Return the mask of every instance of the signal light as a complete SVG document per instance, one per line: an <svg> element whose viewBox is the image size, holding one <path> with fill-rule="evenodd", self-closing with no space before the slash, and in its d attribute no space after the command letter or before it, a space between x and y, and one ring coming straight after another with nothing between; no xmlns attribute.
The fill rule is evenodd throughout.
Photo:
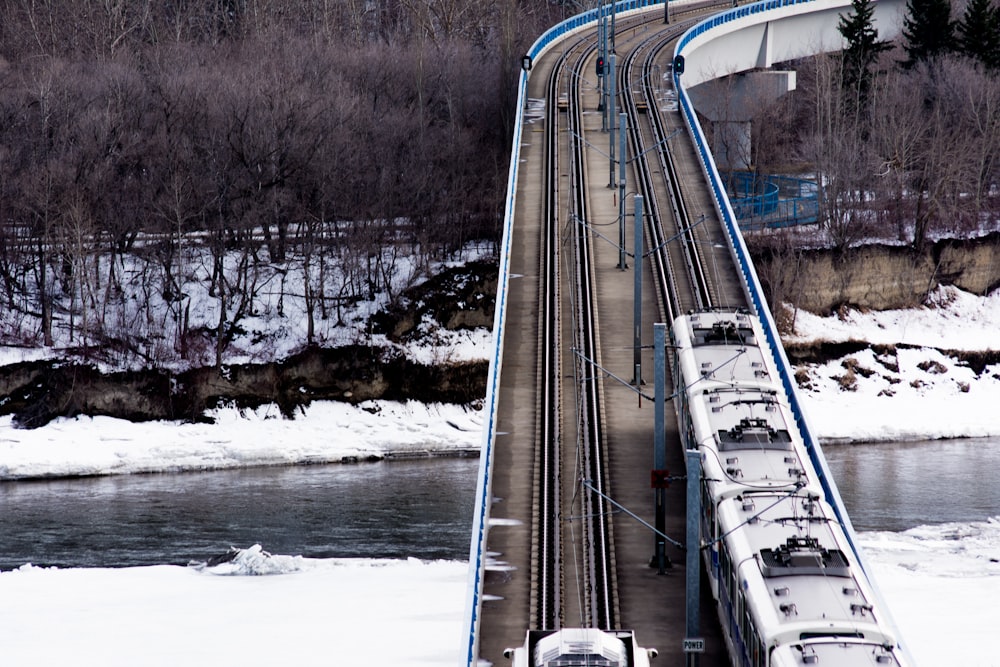
<svg viewBox="0 0 1000 667"><path fill-rule="evenodd" d="M605 75L605 61L602 56L598 56L596 63L596 72L598 77Z"/></svg>
<svg viewBox="0 0 1000 667"><path fill-rule="evenodd" d="M669 471L664 469L653 469L651 472L651 488L656 489L664 489L669 488L670 478Z"/></svg>

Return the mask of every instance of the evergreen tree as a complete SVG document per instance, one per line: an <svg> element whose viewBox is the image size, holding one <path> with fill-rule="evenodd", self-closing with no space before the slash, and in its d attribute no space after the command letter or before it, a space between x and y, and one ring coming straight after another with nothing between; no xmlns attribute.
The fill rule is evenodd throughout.
<svg viewBox="0 0 1000 667"><path fill-rule="evenodd" d="M841 15L838 30L848 44L843 52L842 78L844 90L857 104L856 108L860 108L865 103L874 73L873 68L880 54L891 47L887 42L878 41L877 32L873 24L874 7L871 0L852 0L852 14Z"/></svg>
<svg viewBox="0 0 1000 667"><path fill-rule="evenodd" d="M950 13L951 8L949 0L908 0L906 15L904 19L903 34L905 41L904 46L908 59L903 63L905 67L912 67L918 63L931 61L939 56L955 49L956 45L955 32L955 23L951 20Z"/></svg>
<svg viewBox="0 0 1000 667"><path fill-rule="evenodd" d="M1000 14L991 4L990 0L970 0L963 17L957 24L957 30L958 42L961 52L969 57L978 61L989 69L997 69L1000 65Z"/></svg>

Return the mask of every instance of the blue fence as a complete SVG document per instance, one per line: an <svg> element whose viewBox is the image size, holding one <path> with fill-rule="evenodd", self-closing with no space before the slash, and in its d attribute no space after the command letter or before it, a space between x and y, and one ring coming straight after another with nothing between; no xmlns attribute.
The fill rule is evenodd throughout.
<svg viewBox="0 0 1000 667"><path fill-rule="evenodd" d="M803 224L812 224L818 221L819 208L816 183L810 180L778 175L763 176L752 172L730 172L723 175L728 196L741 230L745 232Z"/></svg>

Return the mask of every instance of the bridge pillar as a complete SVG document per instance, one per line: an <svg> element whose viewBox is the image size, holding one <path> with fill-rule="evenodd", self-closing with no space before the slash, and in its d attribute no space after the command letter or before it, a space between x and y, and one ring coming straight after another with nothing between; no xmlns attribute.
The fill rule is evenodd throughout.
<svg viewBox="0 0 1000 667"><path fill-rule="evenodd" d="M796 73L792 71L753 71L707 81L686 90L696 110L711 121L714 129L712 151L718 168L723 171L738 170L751 170L751 120L755 113L796 88Z"/></svg>

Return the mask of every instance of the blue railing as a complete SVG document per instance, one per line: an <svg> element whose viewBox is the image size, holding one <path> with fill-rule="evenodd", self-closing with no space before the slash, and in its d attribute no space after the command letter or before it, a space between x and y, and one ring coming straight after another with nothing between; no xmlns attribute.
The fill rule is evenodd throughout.
<svg viewBox="0 0 1000 667"><path fill-rule="evenodd" d="M500 252L498 292L494 322L494 350L490 364L484 413L485 417L470 555L469 583L461 651L461 664L467 667L476 667L485 559L485 543L490 507L499 375L503 354L503 334L506 317L512 230L516 198L517 177L520 160L520 145L527 86L527 72L522 72L518 84L518 110L514 128L504 223ZM788 360L781 343L772 317L721 179L690 101L675 72L674 80L682 112L694 139L719 212L731 241L734 253L744 278L748 296L764 327L766 341L777 360L790 405L828 498L844 525L853 550L857 553L854 531L821 451L815 444L798 401ZM674 55L681 55L694 38L712 29L738 19L783 7L818 1L814 0L766 0L731 9L695 26L681 37ZM594 9L566 20L547 31L534 43L526 55L535 60L551 44L574 31L595 24L602 15L602 10ZM619 13L661 5L664 0L626 0L615 4L615 11Z"/></svg>
<svg viewBox="0 0 1000 667"><path fill-rule="evenodd" d="M816 183L805 179L776 175L764 176L751 172L730 172L723 175L731 205L743 232L805 224L812 224L818 222L819 206Z"/></svg>

